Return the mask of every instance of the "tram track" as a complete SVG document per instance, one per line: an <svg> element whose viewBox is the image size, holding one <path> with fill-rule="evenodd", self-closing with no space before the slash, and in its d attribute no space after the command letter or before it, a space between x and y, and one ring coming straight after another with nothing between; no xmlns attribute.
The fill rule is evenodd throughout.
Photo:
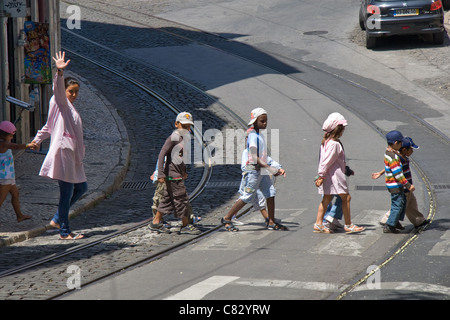
<svg viewBox="0 0 450 320"><path fill-rule="evenodd" d="M16 271L10 270L7 272L0 273L0 278L25 270L68 255L103 242L117 236L123 235L139 228L145 227L148 223L148 219L132 226L122 229L115 233L89 243L73 247L65 252L58 253L20 267ZM65 48L65 50L110 72L132 83L137 87L145 91L150 90L146 92L165 104L170 108L172 112L177 112L176 106L169 107L170 103L163 96L156 92L150 93L152 90L123 73L78 53L69 48ZM215 226L204 232L198 237L192 237L185 241L181 242L145 259L134 263L129 266L134 266L152 260L157 259L167 253L182 247L207 235L216 230L220 226ZM427 189L429 208L428 217L433 219L436 208L433 186L427 177L425 172L416 164L415 165ZM194 198L198 196L204 189L211 176L211 171L207 172L205 168L201 182L190 196ZM416 234L410 237L406 242L399 247L398 251L388 258L381 266L387 263L419 236ZM373 91L369 94L371 94L382 103L390 105L394 108L402 107ZM294 76L289 76L293 79L315 90L324 94L323 89L305 81ZM330 94L325 94L335 101L358 114L358 110L355 110L344 101ZM448 144L448 138L444 137L438 130L428 125L421 123L442 140ZM337 80L346 82L351 85L360 90L370 90L341 77L332 74ZM314 68L316 71L321 72L330 76L329 72L319 68L305 64L305 67ZM374 128L373 129L382 134L384 133L369 121L363 118L364 114L359 116ZM195 41L199 44L199 39L190 39L183 36L185 40ZM118 272L117 270L101 277L102 278ZM234 113L231 115L237 120L241 119ZM357 281L355 285L361 282L365 277ZM338 297L341 298L347 293L345 292ZM65 293L61 293L52 297L53 298ZM102 45L104 50L110 49ZM250 61L248 57L241 57ZM261 64L261 62L251 61L255 63ZM303 64L299 60L295 63ZM177 78L178 82L183 79ZM95 41L90 43L95 45ZM183 80L187 85L189 83ZM241 124L244 122L240 120ZM421 122L418 118L417 121ZM98 281L98 279L92 281Z"/></svg>
<svg viewBox="0 0 450 320"><path fill-rule="evenodd" d="M346 78L332 71L326 70L315 65L283 56L277 53L265 51L265 53L282 60L287 61L321 74L322 76L332 78L339 82L351 87L355 90L360 90L365 92L373 99L384 105L389 109L397 111L416 122L420 126L424 128L445 145L449 144L450 140L444 133L405 108L399 103L355 81ZM353 106L344 99L335 94L327 92L318 85L310 81L305 80L297 75L285 74L286 76L324 95L351 111L378 133L382 136L386 133L374 123L367 115L367 110L358 109ZM385 266L414 242L421 234L413 232L404 242L399 244L396 250L393 250L390 254L384 261L380 262L378 268L369 273L364 275L348 284L347 289L332 296L336 299L343 299L353 289L365 281L376 271ZM426 199L428 203L427 218L433 221L437 208L436 197L433 185L426 173L416 161L411 161L413 166L417 171L422 182L424 183L426 191ZM223 50L228 54L233 54L239 57L266 67L272 69L272 67L234 51L228 51L222 47L217 47L210 43L203 42L197 38L191 39L186 37L164 29L158 29L160 32L187 40L219 50ZM215 36L224 42L234 42L217 35L195 29L197 33ZM145 14L133 10L129 10L135 14L148 16L152 19L160 19L168 23L172 22L152 15ZM127 20L125 18L115 15L114 16ZM283 73L275 68L273 70ZM141 26L145 24L138 22ZM146 24L146 27L152 27ZM120 8L126 10L126 8Z"/></svg>
<svg viewBox="0 0 450 320"><path fill-rule="evenodd" d="M22 272L43 266L48 263L53 262L71 255L78 253L115 238L123 236L138 229L142 228L146 229L151 219L146 219L142 221L120 229L117 231L94 240L71 247L68 249L34 260L13 268L0 272L0 279ZM107 273L90 281L83 281L84 286L97 281L128 268L155 260L160 258L169 252L172 252L181 248L208 235L221 227L220 225L211 225L201 229L201 235L185 237L180 241L176 241L174 245L169 245L153 254L148 255L116 270L114 269ZM64 47L62 49L67 52L82 59L127 81L154 98L160 102L171 112L175 115L181 111L176 106L143 83L136 80L123 73L116 70L106 65ZM200 181L195 188L189 195L190 202L195 200L204 190L212 176L213 166L210 159L211 151L209 147L202 140L202 134L194 125L193 129L194 137L208 152L207 163L205 163L203 173ZM234 113L230 112L233 118L237 120L242 126L246 123ZM54 299L70 291L69 289L47 298ZM172 77L176 82L181 80L176 77L164 72L166 76ZM204 92L196 88L192 85L188 85L200 93ZM246 209L242 214L247 213Z"/></svg>
<svg viewBox="0 0 450 320"><path fill-rule="evenodd" d="M131 13L140 17L161 21L162 27L156 28L150 24L139 21L140 19L133 20L126 17L86 5L81 5L81 7L127 21L163 33L170 37L174 37L191 43L195 43L233 55L278 73L283 74L291 79L316 91L349 110L355 114L375 131L384 136L385 132L375 124L367 115L367 110L359 109L344 99L326 91L315 83L302 79L301 75L293 74L287 74L273 66L268 65L263 62L243 54L237 50L229 50L224 48L223 44L218 45L213 39L219 40L222 43L229 43L240 44L237 42L226 38L220 35L175 22L150 14L119 6L101 1L95 2L107 6L114 7L123 11ZM450 138L437 128L431 125L412 112L408 110L399 103L376 91L362 84L331 71L310 63L295 59L270 51L259 50L262 52L280 59L280 60L287 61L319 73L324 77L331 78L356 90L360 90L365 92L376 101L390 108L398 111L408 117L412 119L446 145L450 145ZM435 208L434 187L424 171L421 169L417 163L412 160L411 161L417 169L422 180L425 184L427 190L428 200L430 204L429 217L434 215ZM186 35L173 26L180 26L179 30L183 28L189 29L190 33ZM80 5L81 4L69 1L63 1L72 4ZM77 37L84 37L78 34ZM193 37L194 33L198 37ZM152 67L159 69L157 66ZM232 112L228 107L228 111Z"/></svg>
<svg viewBox="0 0 450 320"><path fill-rule="evenodd" d="M139 228L145 228L151 220L147 219L142 221L95 240L72 247L64 251L55 253L50 255L7 270L0 273L0 279L10 275L43 265L44 264L55 260L91 247L116 237L126 234ZM85 60L124 79L153 97L165 105L165 107L176 115L182 111L172 104L166 99L161 96L155 91L146 86L146 85L131 78L125 74L111 68L106 65L74 52L66 48L62 49ZM202 177L193 192L189 194L190 201L192 201L202 193L206 186L212 174L213 167L209 156L208 159L208 163L205 163ZM202 142L202 134L195 126L193 129L195 139L200 143L204 146L210 156L211 153L208 146ZM180 246L192 241L190 238L189 240L178 245ZM202 236L210 232L210 230L202 233ZM150 257L150 259L155 259L157 255ZM170 250L174 250L173 246Z"/></svg>
<svg viewBox="0 0 450 320"><path fill-rule="evenodd" d="M430 125L397 103L379 93L351 80L316 66L297 60L285 57L273 52L266 53L281 59L287 60L320 73L325 76L333 78L350 86L358 90L362 90L366 92L381 103L401 112L415 121L428 130L445 144L450 142L448 137L436 128ZM377 268L348 284L345 290L332 296L336 299L343 299L350 292L359 285L368 279L376 271L385 266L400 254L420 236L420 232L413 232L404 242L399 244L396 248L384 261L380 262ZM285 75L290 78L320 93L341 105L355 114L375 131L383 136L385 132L370 121L358 110L354 108L343 100L333 95L326 92L320 87L302 79L295 75ZM425 186L428 204L428 209L427 218L432 221L436 212L436 203L433 185L425 173L416 162L411 161L418 172L421 179ZM271 67L235 52L231 52L223 49L215 47L209 43L203 43L197 39L191 39L172 32L163 31L160 31L169 35L210 47L214 49L224 51L228 54L233 54L252 63L258 64L264 67L271 69L276 72L282 72ZM196 31L218 37L222 40L230 41L219 36L208 33L201 30ZM152 16L152 18L160 18Z"/></svg>
<svg viewBox="0 0 450 320"><path fill-rule="evenodd" d="M103 5L103 10L105 10L109 7L114 7L123 11L145 18L161 21L162 27L157 28L147 23L142 22L137 19L133 20L126 17L99 9L85 4L81 5L79 3L66 0L65 3L76 5L84 8L104 14L151 29L171 37L192 43L197 43L203 46L217 50L222 51L253 63L283 74L283 71L236 51L224 49L222 45L216 44L217 40L224 43L233 43L238 44L240 43L217 34L199 29L150 14L100 1L94 1ZM412 118L426 128L445 143L450 145L450 139L442 132L402 106L401 104L391 99L380 93L350 79L344 77L332 71L327 70L314 64L285 56L275 52L266 50L258 50L279 59L288 61L320 73L327 77L331 77L341 82L343 82L359 90L363 90L380 102L386 104ZM324 95L360 116L359 117L371 126L377 131L381 132L380 128L376 127L354 108L349 104L342 100L326 92L320 87L302 79L298 76L294 75L285 74L288 77ZM117 54L124 55L101 44L86 38L74 32L65 29L63 30L84 39L102 47L107 50L113 51ZM189 29L190 33L187 35L183 34L182 28ZM151 67L160 72L167 72L155 66ZM173 25L180 26L179 30L174 29ZM184 81L180 77L179 81ZM326 39L322 35L321 38ZM193 34L197 35L195 38Z"/></svg>
<svg viewBox="0 0 450 320"><path fill-rule="evenodd" d="M120 229L117 231L89 242L73 246L69 248L9 269L4 271L0 272L0 279L22 272L43 266L48 263L76 254L115 238L123 236L138 229L143 228L147 229L150 219L146 219L142 221ZM123 79L163 104L167 110L175 115L183 111L174 104L160 94L143 83L134 79L125 73L112 68L107 65L76 52L68 48L63 47L62 49L70 54L111 73L114 75ZM84 281L82 285L87 285L91 283L130 267L157 259L167 253L183 247L190 243L208 235L218 229L221 225L210 225L205 228L201 228L202 232L197 236L190 236L181 240L175 241L174 245L165 246L162 250L158 250L155 254L150 254L141 259L136 260L132 263L118 269L114 269L107 273L90 281ZM211 161L211 151L208 145L202 141L202 132L193 126L194 137L203 147L208 153L208 155L200 181L189 195L190 201L195 200L204 190L212 176L213 168ZM150 68L157 72L163 74L174 81L182 83L198 93L210 98L206 93L176 76L163 71L157 68ZM221 104L221 107L229 113L233 119L244 128L246 123L227 107ZM64 290L64 291L46 298L52 299L62 295L71 290ZM108 48L95 43L100 48L108 50ZM115 51L110 48L109 51ZM120 56L120 53L114 52ZM83 39L92 43L87 39ZM122 55L122 58L127 58Z"/></svg>

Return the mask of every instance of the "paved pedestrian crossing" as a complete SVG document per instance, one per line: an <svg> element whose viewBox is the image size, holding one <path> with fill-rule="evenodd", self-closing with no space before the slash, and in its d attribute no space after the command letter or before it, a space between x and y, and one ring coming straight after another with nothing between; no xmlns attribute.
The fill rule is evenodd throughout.
<svg viewBox="0 0 450 320"><path fill-rule="evenodd" d="M235 276L222 276L216 275L199 282L175 294L168 296L163 300L200 300L206 298L210 294L226 286L247 287L252 287L256 290L259 288L276 288L297 291L311 291L329 294L338 293L344 291L348 286L347 284L331 283L315 281L301 281L273 279L243 278ZM352 292L357 292L377 290L403 291L427 293L432 294L436 294L450 297L450 287L440 285L430 284L419 282L400 282L381 282L374 286L373 283L364 283L352 289Z"/></svg>
<svg viewBox="0 0 450 320"><path fill-rule="evenodd" d="M382 228L380 228L379 222L382 216L386 212L383 210L365 210L355 218L352 218L352 223L363 226L367 229L364 232L356 234L333 234L325 238L319 243L309 250L310 253L344 256L360 256L372 245L383 236Z"/></svg>
<svg viewBox="0 0 450 320"><path fill-rule="evenodd" d="M217 250L228 250L230 251L243 250L250 247L258 241L272 234L272 232L267 231L264 219L261 214L255 212L241 221L245 224L237 226L240 231L233 233L227 232L219 233L213 237L208 238L197 244L192 250L194 251ZM305 208L294 208L290 209L277 209L277 212L283 213L282 223L288 226L291 224L298 224L298 217L302 215L307 209Z"/></svg>

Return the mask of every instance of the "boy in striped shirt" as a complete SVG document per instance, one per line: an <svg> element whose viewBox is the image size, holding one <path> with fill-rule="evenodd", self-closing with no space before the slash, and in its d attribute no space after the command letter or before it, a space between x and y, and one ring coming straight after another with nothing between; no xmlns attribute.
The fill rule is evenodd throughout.
<svg viewBox="0 0 450 320"><path fill-rule="evenodd" d="M385 233L398 233L397 226L399 220L403 220L405 214L406 198L404 190L407 189L412 193L416 188L406 179L402 169L402 164L398 152L402 146L402 142L404 138L401 132L395 130L387 133L386 137L388 145L384 156L385 172L385 180L387 188L391 195L391 207L390 214L383 231Z"/></svg>

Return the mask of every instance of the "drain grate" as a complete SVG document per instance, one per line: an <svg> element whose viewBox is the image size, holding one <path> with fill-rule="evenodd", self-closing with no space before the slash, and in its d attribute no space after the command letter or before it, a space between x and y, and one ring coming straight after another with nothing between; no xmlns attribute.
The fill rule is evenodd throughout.
<svg viewBox="0 0 450 320"><path fill-rule="evenodd" d="M386 187L384 186L369 186L359 185L361 186L356 186L356 190L363 191L385 191L386 189Z"/></svg>
<svg viewBox="0 0 450 320"><path fill-rule="evenodd" d="M123 182L121 186L122 189L138 189L138 190L147 188L147 187L149 183L150 182L147 181L143 182Z"/></svg>
<svg viewBox="0 0 450 320"><path fill-rule="evenodd" d="M432 186L436 189L450 189L450 185L446 184L437 184Z"/></svg>
<svg viewBox="0 0 450 320"><path fill-rule="evenodd" d="M314 30L316 31L309 31L302 33L305 35L323 35L328 33L328 31L318 30Z"/></svg>
<svg viewBox="0 0 450 320"><path fill-rule="evenodd" d="M240 181L210 181L207 185L207 187L218 188L238 187L240 186Z"/></svg>

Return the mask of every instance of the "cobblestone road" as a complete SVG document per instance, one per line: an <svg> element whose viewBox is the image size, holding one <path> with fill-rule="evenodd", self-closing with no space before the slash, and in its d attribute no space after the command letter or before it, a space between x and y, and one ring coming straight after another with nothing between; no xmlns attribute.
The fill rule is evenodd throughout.
<svg viewBox="0 0 450 320"><path fill-rule="evenodd" d="M118 51L112 54L64 31L62 42L64 46L124 72L153 88L180 108L193 113L196 120L203 120L203 129L212 128L223 130L230 128L241 128L233 117L216 101L201 94L180 82L176 82L152 71L149 67L120 55L125 49L191 44L191 40L170 36L169 32L215 44L225 40L212 35L200 33L188 27L152 18L149 14L156 14L161 10L169 10L168 6L178 5L182 7L182 2L168 4L164 1L131 1L128 7L135 11L125 12L114 5L123 5L123 0L115 0L106 2L96 1L95 7L115 15L114 20L100 11L83 9L92 4L81 1L61 2L61 13L65 12L66 4L76 4L83 8L82 29L78 34ZM189 238L189 236L152 234L143 228L103 243L87 251L83 251L37 269L4 278L0 282L0 299L46 299L67 290L68 266L75 265L81 268L81 285L137 262L155 252L160 251ZM125 182L146 182L154 168L159 150L164 140L173 129L174 115L166 110L161 104L128 82L75 57L71 57L71 71L90 81L92 86L99 90L117 110L126 125L131 145L130 166ZM90 240L115 232L125 226L149 218L153 187L150 183L145 189L120 189L96 207L73 220L73 229L84 231ZM77 244L60 243L52 232L43 236L8 247L2 253L2 258L9 263L3 269L72 247ZM234 202L237 188L216 188L207 189L193 204L195 213L203 217L203 224L208 227L216 225L221 214ZM215 166L211 181L240 181L239 166ZM202 168L192 166L189 170L188 190L192 192L202 173ZM143 28L151 24L155 29ZM126 16L120 20L116 15Z"/></svg>
<svg viewBox="0 0 450 320"><path fill-rule="evenodd" d="M68 267L75 265L81 269L81 284L97 279L143 259L191 237L184 235L152 235L145 227L135 231L51 263L43 267L2 278L0 286L0 299L45 299L59 294L67 290L67 282L71 274L67 273ZM116 108L126 127L131 145L130 166L124 182L147 182L155 166L160 147L173 128L175 115L167 110L162 104L130 83L77 57L70 57L72 72L86 79ZM151 87L181 109L192 112L195 120L201 120L204 130L211 128L222 130L233 128L242 128L230 114L217 102L180 82L154 72L146 66L107 51L63 32L62 45L125 73ZM126 226L150 218L154 186L150 183L142 188L121 189L95 207L72 220L71 225L73 229L83 231L87 237L85 241L92 241L104 235L112 233ZM167 46L171 44L182 45L184 41L156 31L140 32L133 26L107 24L108 16L98 14L97 19L104 19L99 23L83 23L82 33L95 41L104 40L108 46L118 51L143 43L147 46ZM44 235L4 248L2 254L2 261L9 261L1 266L2 270L71 248L79 243L61 243L52 231ZM215 187L210 187L193 202L194 213L203 217L202 223L206 227L216 226L221 215L235 200L237 187L221 187L217 183ZM240 165L214 166L211 182L224 181L240 182ZM192 191L200 180L204 167L191 165L189 169L188 192ZM176 26L178 32L184 30L182 26ZM100 155L106 159L109 155ZM114 38L113 42L105 41Z"/></svg>

